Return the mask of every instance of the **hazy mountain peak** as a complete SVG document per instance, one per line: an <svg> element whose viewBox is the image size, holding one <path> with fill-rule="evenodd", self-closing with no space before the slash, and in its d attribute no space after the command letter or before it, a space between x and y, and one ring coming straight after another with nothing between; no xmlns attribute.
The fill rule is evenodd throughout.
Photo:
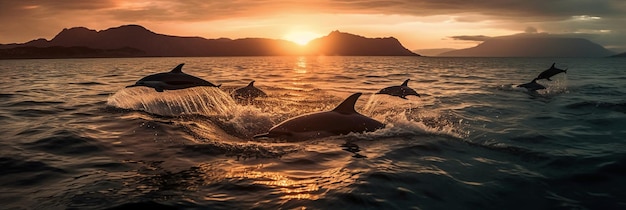
<svg viewBox="0 0 626 210"><path fill-rule="evenodd" d="M615 54L600 45L583 38L569 37L539 33L525 33L491 38L474 47L446 52L439 55L440 56L463 57L603 57Z"/></svg>
<svg viewBox="0 0 626 210"><path fill-rule="evenodd" d="M157 34L149 30L142 26L138 25L131 24L129 25L124 25L117 27L110 28L99 32L120 32L124 33L143 34Z"/></svg>

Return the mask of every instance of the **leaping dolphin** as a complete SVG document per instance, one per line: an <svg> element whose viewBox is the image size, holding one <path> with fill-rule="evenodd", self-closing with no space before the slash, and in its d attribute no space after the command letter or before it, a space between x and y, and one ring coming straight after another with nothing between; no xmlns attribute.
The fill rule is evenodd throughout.
<svg viewBox="0 0 626 210"><path fill-rule="evenodd" d="M222 85L215 85L212 83L205 80L182 72L182 67L185 63L181 63L169 72L158 73L147 76L139 80L133 85L128 86L125 88L140 86L144 86L154 88L158 92L162 92L165 90L175 90L188 88L200 86L219 87Z"/></svg>
<svg viewBox="0 0 626 210"><path fill-rule="evenodd" d="M239 88L233 91L233 93L231 94L234 99L239 100L251 100L258 97L266 97L267 95L266 93L259 89L253 86L255 81L253 80L245 87Z"/></svg>
<svg viewBox="0 0 626 210"><path fill-rule="evenodd" d="M521 87L525 88L529 91L534 91L542 89L546 89L545 86L542 85L536 82L537 79L533 79L531 82L523 84L518 85L517 87Z"/></svg>
<svg viewBox="0 0 626 210"><path fill-rule="evenodd" d="M357 100L363 93L355 93L346 99L334 109L330 111L310 113L291 118L278 124L270 129L267 133L255 135L253 138L260 138L267 137L295 141L339 135L343 135L353 132L357 133L374 131L386 127L380 122L365 116L357 112L354 107Z"/></svg>
<svg viewBox="0 0 626 210"><path fill-rule="evenodd" d="M387 87L382 89L378 92L375 94L385 94L395 96L397 96L403 99L407 99L406 96L413 95L420 97L421 97L416 91L408 87L408 81L411 79L407 79L399 86L393 86Z"/></svg>
<svg viewBox="0 0 626 210"><path fill-rule="evenodd" d="M540 73L536 78L536 80L543 79L545 79L549 81L553 81L549 78L551 77L562 72L565 73L567 73L567 69L563 70L555 67L555 63L553 63L551 67L548 69Z"/></svg>

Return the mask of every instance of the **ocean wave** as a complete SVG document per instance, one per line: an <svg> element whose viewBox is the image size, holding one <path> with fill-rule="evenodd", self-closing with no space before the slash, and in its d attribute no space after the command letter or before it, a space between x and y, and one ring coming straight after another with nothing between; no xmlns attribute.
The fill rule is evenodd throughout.
<svg viewBox="0 0 626 210"><path fill-rule="evenodd" d="M101 85L106 85L106 84L98 82L71 82L67 84L76 85L88 86Z"/></svg>
<svg viewBox="0 0 626 210"><path fill-rule="evenodd" d="M67 102L61 101L34 101L29 100L25 101L21 101L12 103L6 106L11 107L15 107L34 106L45 106L56 105L65 103Z"/></svg>
<svg viewBox="0 0 626 210"><path fill-rule="evenodd" d="M38 139L32 142L22 143L24 147L31 149L39 150L55 154L68 155L72 156L77 155L89 155L95 152L100 152L104 150L103 146L100 143L99 145L97 140L89 137L82 136L72 131L66 130L61 130L54 132L47 137Z"/></svg>
<svg viewBox="0 0 626 210"><path fill-rule="evenodd" d="M572 109L601 109L615 111L617 112L626 113L626 102L613 102L591 101L581 101L583 102L578 102L569 104L565 106L565 108Z"/></svg>
<svg viewBox="0 0 626 210"><path fill-rule="evenodd" d="M2 169L0 172L0 186L12 186L21 187L36 186L60 175L67 173L67 171L50 165L40 161L34 160L24 157L0 157L0 166Z"/></svg>

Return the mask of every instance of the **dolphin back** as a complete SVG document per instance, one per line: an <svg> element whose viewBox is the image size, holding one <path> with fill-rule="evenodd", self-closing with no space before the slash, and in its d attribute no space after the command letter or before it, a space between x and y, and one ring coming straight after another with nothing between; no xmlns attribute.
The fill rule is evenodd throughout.
<svg viewBox="0 0 626 210"><path fill-rule="evenodd" d="M306 140L306 139L326 137L336 135L344 135L353 132L359 133L363 132L374 131L385 127L385 124L358 113L354 108L355 103L362 93L355 93L347 98L333 110L324 112L309 113L288 119L271 128L268 132L256 135L252 138L280 138L293 141Z"/></svg>

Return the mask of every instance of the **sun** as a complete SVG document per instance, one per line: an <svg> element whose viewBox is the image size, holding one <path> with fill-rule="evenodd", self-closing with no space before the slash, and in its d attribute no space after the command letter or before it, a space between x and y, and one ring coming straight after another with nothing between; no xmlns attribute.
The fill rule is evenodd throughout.
<svg viewBox="0 0 626 210"><path fill-rule="evenodd" d="M283 36L283 39L296 43L300 45L305 45L313 39L321 37L322 35L320 34L308 31L293 31Z"/></svg>

